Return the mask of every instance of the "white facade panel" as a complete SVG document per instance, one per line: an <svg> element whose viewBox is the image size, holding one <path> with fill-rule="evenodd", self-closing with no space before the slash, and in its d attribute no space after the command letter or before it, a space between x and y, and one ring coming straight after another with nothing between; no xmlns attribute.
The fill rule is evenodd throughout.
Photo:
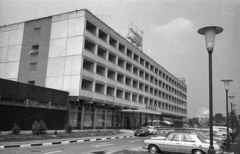
<svg viewBox="0 0 240 154"><path fill-rule="evenodd" d="M67 51L66 55L77 55L82 54L83 37L84 36L77 36L79 37L74 37L68 38L67 47Z"/></svg>
<svg viewBox="0 0 240 154"><path fill-rule="evenodd" d="M13 30L10 32L9 45L17 45L22 44L23 36L23 29L16 29L18 30Z"/></svg>
<svg viewBox="0 0 240 154"><path fill-rule="evenodd" d="M68 32L68 36L70 36L83 35L84 29L84 22L85 18L84 17L81 17L77 18L69 19L69 25Z"/></svg>
<svg viewBox="0 0 240 154"><path fill-rule="evenodd" d="M48 77L51 76L63 76L65 67L64 68L65 64L65 57L61 57L57 58L50 58L48 61L47 71L47 75Z"/></svg>
<svg viewBox="0 0 240 154"><path fill-rule="evenodd" d="M7 53L6 62L20 61L21 49L21 45L16 45L18 46L9 46L8 49Z"/></svg>
<svg viewBox="0 0 240 154"><path fill-rule="evenodd" d="M50 40L49 56L50 57L58 57L65 56L66 54L66 50L67 38L63 38L63 39Z"/></svg>
<svg viewBox="0 0 240 154"><path fill-rule="evenodd" d="M5 79L9 79L14 78L12 79L16 78L17 80L19 68L19 62L11 62L9 63L5 63L4 77Z"/></svg>
<svg viewBox="0 0 240 154"><path fill-rule="evenodd" d="M4 48L0 48L0 63L5 62L6 62L7 53L8 47L2 47Z"/></svg>
<svg viewBox="0 0 240 154"><path fill-rule="evenodd" d="M53 22L52 24L51 31L51 35L50 39L54 39L67 37L68 25L68 20L62 20L64 21Z"/></svg>
<svg viewBox="0 0 240 154"><path fill-rule="evenodd" d="M64 76L64 82L63 89L64 91L68 91L70 96L77 96L79 95L79 91L80 85L79 87L80 81L80 75L76 76Z"/></svg>
<svg viewBox="0 0 240 154"><path fill-rule="evenodd" d="M0 63L0 78L4 78L4 73L5 67L5 63Z"/></svg>
<svg viewBox="0 0 240 154"><path fill-rule="evenodd" d="M80 75L81 68L82 62L82 56L68 56L70 57L66 57L65 66L65 70L64 75Z"/></svg>
<svg viewBox="0 0 240 154"><path fill-rule="evenodd" d="M7 32L1 32L0 35L0 41L1 39L0 43L0 47L3 47L8 46L9 37L10 31L5 31Z"/></svg>
<svg viewBox="0 0 240 154"><path fill-rule="evenodd" d="M62 90L63 86L63 76L60 76L56 77L47 77L46 79L46 83L45 87L52 88L53 89Z"/></svg>

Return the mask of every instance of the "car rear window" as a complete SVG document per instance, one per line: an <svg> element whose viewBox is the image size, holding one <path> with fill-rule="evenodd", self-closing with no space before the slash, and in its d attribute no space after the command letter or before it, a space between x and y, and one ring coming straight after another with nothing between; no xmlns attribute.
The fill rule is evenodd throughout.
<svg viewBox="0 0 240 154"><path fill-rule="evenodd" d="M208 143L201 135L197 135L198 139L203 143Z"/></svg>

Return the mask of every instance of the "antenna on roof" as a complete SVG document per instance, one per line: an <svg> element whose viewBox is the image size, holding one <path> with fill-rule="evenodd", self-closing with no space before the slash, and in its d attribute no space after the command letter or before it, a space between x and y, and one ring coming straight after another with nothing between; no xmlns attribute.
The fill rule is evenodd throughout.
<svg viewBox="0 0 240 154"><path fill-rule="evenodd" d="M102 21L103 21L103 17L110 17L110 16L102 14L96 13L97 16L100 16Z"/></svg>
<svg viewBox="0 0 240 154"><path fill-rule="evenodd" d="M144 34L143 31L139 30L132 22L129 27L129 31L127 36L126 39L130 42L141 51L142 51L142 47L143 35Z"/></svg>

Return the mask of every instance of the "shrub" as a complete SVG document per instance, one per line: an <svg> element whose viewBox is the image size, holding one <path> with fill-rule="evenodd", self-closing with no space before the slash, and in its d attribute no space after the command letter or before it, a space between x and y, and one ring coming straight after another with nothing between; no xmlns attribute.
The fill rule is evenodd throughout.
<svg viewBox="0 0 240 154"><path fill-rule="evenodd" d="M67 133L71 133L73 129L73 126L69 123L65 125L65 129Z"/></svg>
<svg viewBox="0 0 240 154"><path fill-rule="evenodd" d="M40 132L41 134L45 134L47 130L47 126L46 125L44 121L43 123L42 119L39 124L40 126Z"/></svg>
<svg viewBox="0 0 240 154"><path fill-rule="evenodd" d="M44 123L41 119L40 123L37 121L35 121L32 125L32 131L33 135L45 134L47 129L47 127L45 123L45 121Z"/></svg>
<svg viewBox="0 0 240 154"><path fill-rule="evenodd" d="M11 128L12 133L15 134L19 134L21 130L17 123L16 122L12 125L14 126Z"/></svg>

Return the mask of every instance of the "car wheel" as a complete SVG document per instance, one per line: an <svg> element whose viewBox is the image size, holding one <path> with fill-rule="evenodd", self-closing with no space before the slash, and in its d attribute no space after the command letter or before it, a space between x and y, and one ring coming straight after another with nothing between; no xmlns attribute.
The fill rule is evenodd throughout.
<svg viewBox="0 0 240 154"><path fill-rule="evenodd" d="M149 148L149 152L152 153L159 153L160 150L159 149L156 145L150 145Z"/></svg>
<svg viewBox="0 0 240 154"><path fill-rule="evenodd" d="M204 154L202 151L198 150L194 150L192 154Z"/></svg>

